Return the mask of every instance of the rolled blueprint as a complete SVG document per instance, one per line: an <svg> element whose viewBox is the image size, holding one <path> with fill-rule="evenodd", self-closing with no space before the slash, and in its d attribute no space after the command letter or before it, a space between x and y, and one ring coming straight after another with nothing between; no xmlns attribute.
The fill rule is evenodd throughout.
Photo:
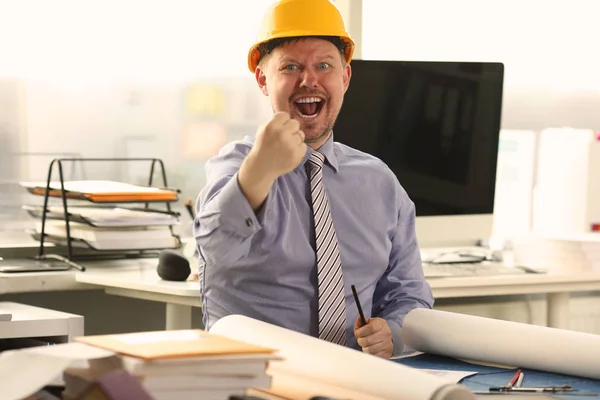
<svg viewBox="0 0 600 400"><path fill-rule="evenodd" d="M592 334L526 324L428 309L414 309L405 317L402 333L406 345L418 351L457 358L515 366L562 374L566 374L600 380L600 369L598 365L600 358L600 336Z"/></svg>
<svg viewBox="0 0 600 400"><path fill-rule="evenodd" d="M337 345L303 334L239 315L231 315L218 320L211 329L213 333L254 344L277 349L284 360L272 362L268 371L273 378L272 393L299 400L306 400L315 395L357 399L439 400L469 400L477 398L465 385L450 383L442 378L352 349Z"/></svg>

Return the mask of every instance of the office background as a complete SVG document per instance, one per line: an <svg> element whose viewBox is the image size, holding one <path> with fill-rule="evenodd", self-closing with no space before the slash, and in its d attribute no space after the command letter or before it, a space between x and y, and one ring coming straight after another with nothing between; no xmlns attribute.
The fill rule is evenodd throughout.
<svg viewBox="0 0 600 400"><path fill-rule="evenodd" d="M255 132L257 126L271 115L267 99L261 95L246 67L246 55L264 9L270 0L216 2L207 0L143 1L20 1L0 0L0 211L0 247L34 243L23 230L32 222L19 207L31 199L15 182L45 179L48 162L56 155L76 155L90 157L155 156L165 160L170 186L181 188L183 199L193 199L204 184L203 163L226 142ZM360 51L362 59L500 61L506 66L502 128L540 130L558 126L592 128L600 126L600 79L595 62L595 1L583 0L546 2L538 0L519 1L437 0L347 0L338 2L351 24L352 35L361 36ZM36 303L86 315L86 332L159 328L164 325L163 311L159 304L112 297L95 292L4 296L9 300ZM543 324L544 299L532 298L509 298L474 304L453 300L451 304L439 303L454 310ZM147 168L110 164L100 167L68 170L69 178L110 179L141 183L146 180ZM590 293L573 301L573 329L600 332L600 317L586 310L598 308L598 299ZM117 310L124 301L139 308L138 319L116 312L106 317L106 309ZM184 219L181 234L189 235L189 221Z"/></svg>

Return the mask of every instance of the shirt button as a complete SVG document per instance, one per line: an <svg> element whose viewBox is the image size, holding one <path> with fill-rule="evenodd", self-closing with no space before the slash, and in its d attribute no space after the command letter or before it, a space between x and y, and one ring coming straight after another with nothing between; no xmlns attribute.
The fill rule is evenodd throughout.
<svg viewBox="0 0 600 400"><path fill-rule="evenodd" d="M250 227L253 225L253 222L251 218L246 218L246 220L245 221L247 226Z"/></svg>

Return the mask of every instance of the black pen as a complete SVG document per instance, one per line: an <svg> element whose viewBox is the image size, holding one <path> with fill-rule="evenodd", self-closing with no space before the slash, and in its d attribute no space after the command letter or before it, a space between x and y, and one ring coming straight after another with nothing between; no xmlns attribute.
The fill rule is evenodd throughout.
<svg viewBox="0 0 600 400"><path fill-rule="evenodd" d="M363 312L359 299L356 289L354 285L351 285L351 287L355 300L358 310L361 320L363 326L367 324L366 320L364 316Z"/></svg>

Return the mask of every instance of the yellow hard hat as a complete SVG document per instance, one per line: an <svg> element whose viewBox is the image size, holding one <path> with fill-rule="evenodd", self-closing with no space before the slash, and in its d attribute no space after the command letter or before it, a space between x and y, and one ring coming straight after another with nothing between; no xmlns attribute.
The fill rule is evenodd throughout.
<svg viewBox="0 0 600 400"><path fill-rule="evenodd" d="M248 56L248 67L253 74L262 55L258 46L273 39L291 37L322 36L332 36L341 38L345 44L345 56L347 63L351 60L355 45L345 27L344 21L340 11L333 1L329 0L278 0L270 7L263 18L255 44L250 49Z"/></svg>

